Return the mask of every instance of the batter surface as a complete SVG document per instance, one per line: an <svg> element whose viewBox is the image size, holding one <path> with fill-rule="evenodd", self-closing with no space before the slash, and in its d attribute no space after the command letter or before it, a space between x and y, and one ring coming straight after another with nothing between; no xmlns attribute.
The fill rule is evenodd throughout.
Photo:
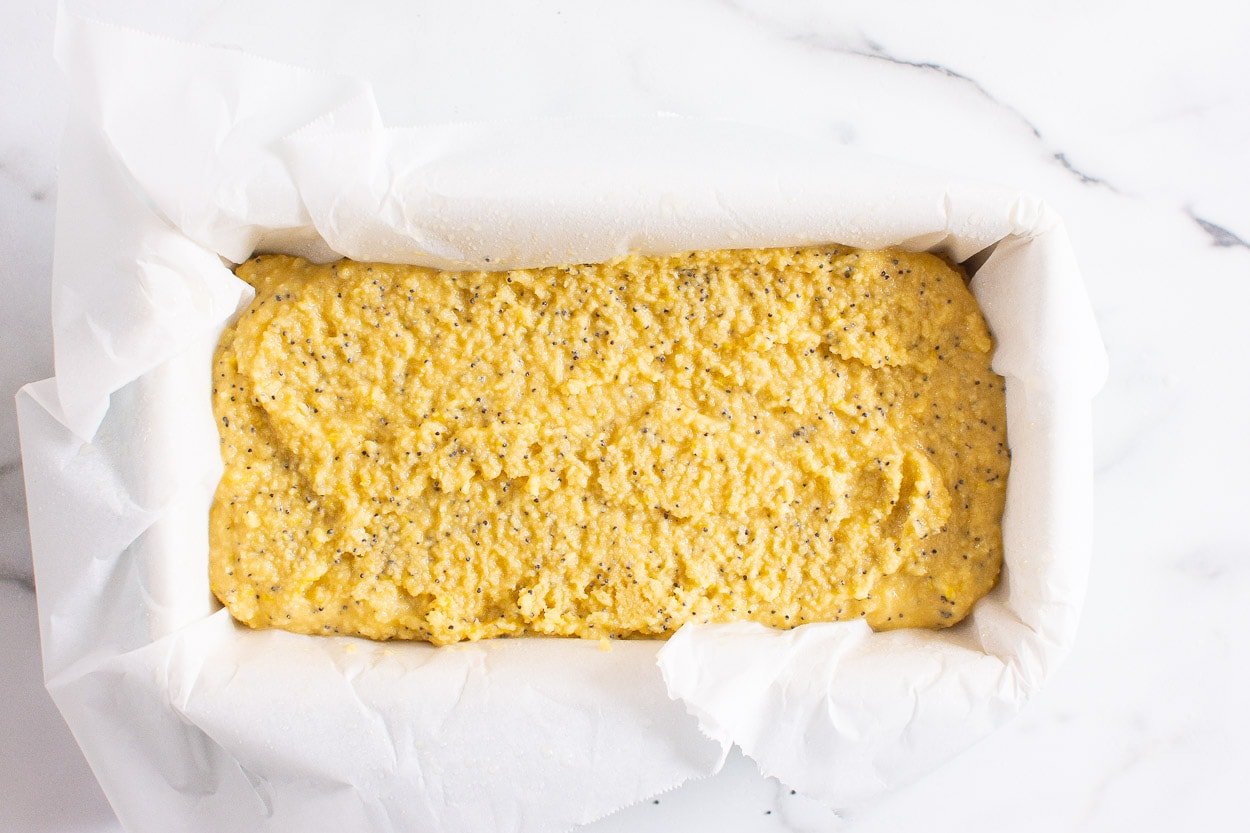
<svg viewBox="0 0 1250 833"><path fill-rule="evenodd" d="M257 256L236 271L257 289L255 301L223 335L214 360L214 398L225 468L211 511L211 585L217 596L243 624L309 633L429 640L435 644L519 634L609 637L664 636L686 623L752 620L779 627L862 616L875 628L951 626L994 585L1001 565L1000 523L1008 469L1003 380L990 370L992 339L961 274L934 255L830 247L702 252L511 272L448 273L418 267L350 262L316 265L288 256Z"/></svg>

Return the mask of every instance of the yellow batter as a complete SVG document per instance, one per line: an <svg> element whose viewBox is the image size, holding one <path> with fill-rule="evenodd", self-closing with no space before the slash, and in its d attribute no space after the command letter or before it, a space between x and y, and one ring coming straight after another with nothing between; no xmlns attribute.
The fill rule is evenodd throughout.
<svg viewBox="0 0 1250 833"><path fill-rule="evenodd" d="M237 270L258 291L254 302L221 339L214 364L214 401L226 467L211 512L211 584L218 598L246 625L313 633L450 641L525 634L601 637L664 636L686 623L752 620L779 627L862 616L875 628L951 626L995 583L1001 564L1000 522L1008 468L1002 379L990 371L991 337L961 274L933 255L830 247L706 252L510 272L449 273L414 267L344 261L320 266L287 256L258 256Z"/></svg>

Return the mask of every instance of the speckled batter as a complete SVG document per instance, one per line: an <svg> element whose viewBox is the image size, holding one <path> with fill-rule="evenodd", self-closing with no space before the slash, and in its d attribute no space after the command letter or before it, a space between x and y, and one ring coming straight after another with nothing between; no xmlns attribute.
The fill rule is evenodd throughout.
<svg viewBox="0 0 1250 833"><path fill-rule="evenodd" d="M214 400L226 466L211 512L211 584L239 622L300 632L449 642L521 634L609 637L665 636L687 622L756 621L780 627L863 616L875 628L953 625L995 584L1001 561L1000 523L1008 469L1003 380L990 370L991 337L961 274L934 255L830 247L704 252L532 270L460 273L346 261L320 266L287 256L258 256L237 269L257 290L256 300L222 336L214 364Z"/></svg>

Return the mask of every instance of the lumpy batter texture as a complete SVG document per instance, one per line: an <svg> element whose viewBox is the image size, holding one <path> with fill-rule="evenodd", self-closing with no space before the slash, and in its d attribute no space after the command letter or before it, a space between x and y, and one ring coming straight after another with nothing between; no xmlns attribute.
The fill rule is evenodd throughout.
<svg viewBox="0 0 1250 833"><path fill-rule="evenodd" d="M863 617L875 628L951 626L996 583L1001 561L1000 523L1008 469L1003 380L990 370L991 335L960 273L934 255L831 247L701 252L544 269L451 273L416 267L342 261L321 266L287 256L257 256L237 272L257 289L255 301L223 335L214 361L214 401L225 467L211 512L211 586L218 597L243 624L311 633L451 642L501 636L662 637L688 622L751 620L779 627Z"/></svg>

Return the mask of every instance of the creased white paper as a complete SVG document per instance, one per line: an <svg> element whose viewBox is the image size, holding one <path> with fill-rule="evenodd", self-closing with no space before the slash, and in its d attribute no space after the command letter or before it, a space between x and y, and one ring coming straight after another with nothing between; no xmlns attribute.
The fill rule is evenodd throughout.
<svg viewBox="0 0 1250 833"><path fill-rule="evenodd" d="M133 831L559 831L717 770L732 743L785 783L837 806L851 806L929 770L1002 723L1042 683L1071 645L1081 604L1090 546L1089 401L1106 372L1101 346L1062 225L1041 202L1008 190L962 183L758 129L677 119L578 120L384 129L367 83L283 66L235 51L188 45L63 15L56 46L74 97L62 158L54 279L55 377L23 388L18 401L36 567L47 684L125 826ZM242 630L213 601L207 587L207 511L221 468L209 402L211 350L221 329L251 294L226 267L260 249L479 269L597 261L626 252L825 243L930 249L977 266L973 286L999 343L994 366L1008 378L1009 432L1013 455L1004 528L1007 563L1002 584L954 630L872 633L861 623L809 625L786 633L748 624L685 628L669 642L621 642L608 651L576 640L519 639L437 648Z"/></svg>

